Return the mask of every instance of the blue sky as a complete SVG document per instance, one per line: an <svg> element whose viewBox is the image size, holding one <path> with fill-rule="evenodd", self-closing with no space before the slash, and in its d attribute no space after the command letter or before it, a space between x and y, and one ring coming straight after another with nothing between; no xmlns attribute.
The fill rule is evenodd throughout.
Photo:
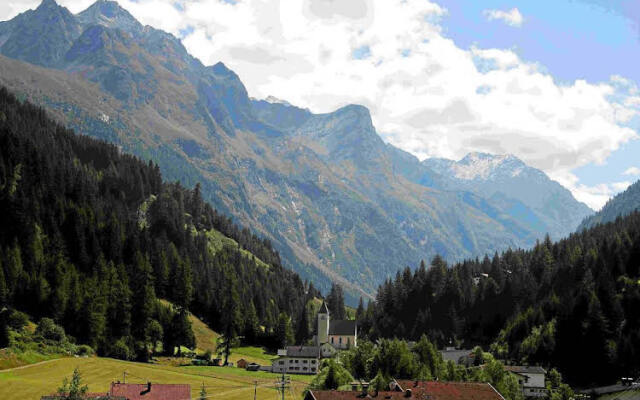
<svg viewBox="0 0 640 400"><path fill-rule="evenodd" d="M606 81L613 75L619 75L640 83L640 1L634 0L619 1L573 0L499 1L491 0L473 1L441 0L437 2L447 8L448 14L442 20L443 33L465 49L474 46L484 48L510 48L524 60L538 63L560 84L582 79L592 82ZM591 163L572 170L584 185L590 185L638 179L623 173L631 167L640 165L640 140L635 140L624 144L607 158L604 164ZM520 27L514 27L496 20L490 21L482 14L485 9L497 9L506 10L516 7L523 16L524 20ZM638 124L628 124L637 130Z"/></svg>

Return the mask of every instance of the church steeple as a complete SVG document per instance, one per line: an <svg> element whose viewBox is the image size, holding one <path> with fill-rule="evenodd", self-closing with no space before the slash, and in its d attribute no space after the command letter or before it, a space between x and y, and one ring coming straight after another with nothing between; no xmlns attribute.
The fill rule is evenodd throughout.
<svg viewBox="0 0 640 400"><path fill-rule="evenodd" d="M321 307L318 312L317 319L317 345L321 345L329 342L329 327L330 317L328 308L323 300Z"/></svg>
<svg viewBox="0 0 640 400"><path fill-rule="evenodd" d="M320 314L325 314L329 315L329 311L327 306L326 305L325 301L323 300L322 304L318 312Z"/></svg>

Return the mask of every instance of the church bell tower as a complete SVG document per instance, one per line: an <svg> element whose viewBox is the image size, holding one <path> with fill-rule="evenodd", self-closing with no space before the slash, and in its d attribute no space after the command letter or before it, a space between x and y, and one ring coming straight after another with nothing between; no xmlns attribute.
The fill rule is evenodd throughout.
<svg viewBox="0 0 640 400"><path fill-rule="evenodd" d="M329 311L324 301L323 302L317 316L317 345L321 345L329 342L329 321L330 317L329 315Z"/></svg>

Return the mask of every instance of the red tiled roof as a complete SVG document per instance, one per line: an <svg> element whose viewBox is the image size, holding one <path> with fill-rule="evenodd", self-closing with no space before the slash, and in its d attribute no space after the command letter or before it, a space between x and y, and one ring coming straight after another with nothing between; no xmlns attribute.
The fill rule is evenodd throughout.
<svg viewBox="0 0 640 400"><path fill-rule="evenodd" d="M191 397L191 389L189 384L161 384L151 383L150 390L149 390L148 384L134 384L112 383L109 394L113 396L120 396L125 397L129 400L189 400Z"/></svg>
<svg viewBox="0 0 640 400"><path fill-rule="evenodd" d="M360 391L347 391L323 390L321 391L310 391L309 394L316 400L349 400L372 399L384 400L389 399L393 400L406 399L404 393L400 392L382 391L377 393L371 392L367 395L363 396Z"/></svg>
<svg viewBox="0 0 640 400"><path fill-rule="evenodd" d="M407 399L454 400L505 400L492 386L486 383L450 382L420 381L397 381L402 391L387 391L375 393L371 392L364 397L360 391L310 391L309 394L316 400L345 400L376 399L383 400L387 399L394 400ZM412 391L410 397L407 392L408 388Z"/></svg>
<svg viewBox="0 0 640 400"><path fill-rule="evenodd" d="M486 383L456 382L418 381L399 380L398 383L403 390L411 389L413 396L429 395L430 400L505 400L490 384Z"/></svg>

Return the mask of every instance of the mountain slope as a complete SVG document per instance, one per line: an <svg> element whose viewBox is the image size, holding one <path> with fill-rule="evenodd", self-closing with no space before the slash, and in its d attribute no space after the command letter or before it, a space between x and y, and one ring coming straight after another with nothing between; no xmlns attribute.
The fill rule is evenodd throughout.
<svg viewBox="0 0 640 400"><path fill-rule="evenodd" d="M19 309L38 319L44 317L52 318L80 343L91 345L100 355L147 360L151 329L161 326L163 347L167 352L180 345L191 346L186 310L203 317L211 328L219 331L230 326L248 342L274 343L274 327L281 313L297 318L306 303L306 296L313 297L318 293L309 285L305 285L297 274L282 267L279 256L269 242L238 226L203 201L199 185L190 191L177 183L165 183L157 166L121 152L116 146L74 133L49 119L44 110L19 100L0 87L0 208L5 211L0 215L0 306ZM167 298L177 307L173 310L163 309L157 298Z"/></svg>
<svg viewBox="0 0 640 400"><path fill-rule="evenodd" d="M331 280L342 283L353 293L368 294L387 277L392 276L400 265L414 265L439 253L451 261L513 247L533 245L551 224L523 219L510 209L522 207L525 213L537 214L528 207L463 187L450 186L452 180L412 156L384 143L376 132L367 109L353 104L327 114L314 114L273 98L268 101L252 100L238 76L221 63L207 67L189 55L177 38L148 26L142 27L114 2L101 1L74 17L80 33L70 23L63 36L77 39L59 42L64 55L57 64L45 64L4 51L4 45L0 52L11 57L54 68L40 68L0 57L1 82L22 95L47 107L54 115L80 132L112 141L124 150L157 162L165 176L190 186L201 182L203 196L219 209L269 238L282 257L283 263L327 289ZM22 14L11 21L0 23L0 35L12 35L19 20L41 26L37 10ZM48 0L38 8L54 6Z"/></svg>
<svg viewBox="0 0 640 400"><path fill-rule="evenodd" d="M459 190L467 190L489 199L501 209L516 219L525 223L539 234L549 233L554 240L568 235L588 215L593 212L585 204L577 202L568 190L549 178L541 171L528 166L516 157L509 155L499 156L481 153L471 153L458 162L444 159L424 159L423 164L449 178L445 186L450 189Z"/></svg>
<svg viewBox="0 0 640 400"><path fill-rule="evenodd" d="M640 209L640 181L637 181L626 189L624 192L618 194L608 201L602 209L595 214L584 219L578 228L578 231L591 228L597 225L614 221L616 218L628 215L639 209Z"/></svg>

